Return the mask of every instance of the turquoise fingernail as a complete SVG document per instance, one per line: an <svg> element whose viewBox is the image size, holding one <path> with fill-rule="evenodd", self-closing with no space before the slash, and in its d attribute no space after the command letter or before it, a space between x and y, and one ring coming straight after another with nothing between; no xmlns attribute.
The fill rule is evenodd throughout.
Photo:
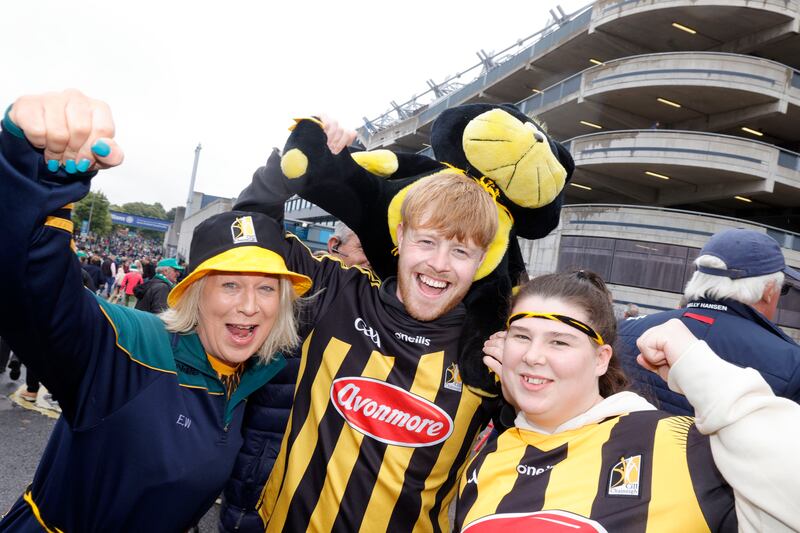
<svg viewBox="0 0 800 533"><path fill-rule="evenodd" d="M109 154L111 150L109 145L103 141L99 140L92 146L91 150L96 154L101 157L105 157Z"/></svg>
<svg viewBox="0 0 800 533"><path fill-rule="evenodd" d="M77 171L82 172L86 172L89 168L91 165L91 161L85 158L80 160L80 161L77 165Z"/></svg>
<svg viewBox="0 0 800 533"><path fill-rule="evenodd" d="M76 164L74 160L70 159L67 159L65 163L65 170L68 174L72 174L76 173Z"/></svg>
<svg viewBox="0 0 800 533"><path fill-rule="evenodd" d="M59 161L54 159L53 159L47 161L47 167L50 172L57 172L59 167Z"/></svg>

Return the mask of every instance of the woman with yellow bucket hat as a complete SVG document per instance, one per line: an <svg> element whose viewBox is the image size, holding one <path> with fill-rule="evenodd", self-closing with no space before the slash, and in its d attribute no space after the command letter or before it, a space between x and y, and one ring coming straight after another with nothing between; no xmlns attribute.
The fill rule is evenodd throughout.
<svg viewBox="0 0 800 533"><path fill-rule="evenodd" d="M169 293L169 310L158 316L111 304L82 288L79 262L70 249L71 232L70 205L86 194L95 169L112 167L122 162L122 151L113 140L113 122L106 106L75 91L20 98L6 113L0 134L0 237L0 334L61 403L62 412L30 486L0 522L0 531L94 532L98 531L179 532L197 522L224 487L242 440L241 429L246 397L270 379L286 364L279 352L296 344L295 309L298 298L312 286L309 278L288 270L275 242L276 223L263 215L240 212L219 213L194 229L188 276Z"/></svg>

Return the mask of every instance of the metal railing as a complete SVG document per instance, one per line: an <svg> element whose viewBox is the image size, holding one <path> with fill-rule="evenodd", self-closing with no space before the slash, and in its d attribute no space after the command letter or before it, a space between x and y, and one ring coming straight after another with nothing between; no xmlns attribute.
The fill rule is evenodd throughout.
<svg viewBox="0 0 800 533"><path fill-rule="evenodd" d="M363 118L365 124L362 131L367 136L373 135L396 124L418 115L423 123L439 114L442 110L462 102L471 94L483 87L493 85L498 80L519 68L544 50L560 44L580 28L588 27L591 16L592 2L582 8L551 23L541 30L492 55L481 50L478 54L480 61L476 64L449 77L439 84L428 79L429 89L401 104L391 103L393 108L373 119Z"/></svg>

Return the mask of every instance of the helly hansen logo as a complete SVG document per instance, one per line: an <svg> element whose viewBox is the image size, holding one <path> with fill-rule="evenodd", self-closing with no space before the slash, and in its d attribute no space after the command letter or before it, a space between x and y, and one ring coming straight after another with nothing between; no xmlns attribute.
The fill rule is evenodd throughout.
<svg viewBox="0 0 800 533"><path fill-rule="evenodd" d="M540 511L529 513L509 513L490 515L471 522L463 529L463 533L495 533L499 531L534 531L538 533L563 533L568 532L577 533L586 532L607 533L606 529L599 523L588 518L567 511L553 510L551 511Z"/></svg>
<svg viewBox="0 0 800 533"><path fill-rule="evenodd" d="M367 326L366 322L362 318L358 317L354 322L354 326L357 331L362 332L366 336L371 339L373 343L377 345L380 349L381 345L380 337L377 332L371 327Z"/></svg>
<svg viewBox="0 0 800 533"><path fill-rule="evenodd" d="M618 463L612 467L609 482L608 495L635 496L639 496L641 461L641 455L626 457L622 457Z"/></svg>
<svg viewBox="0 0 800 533"><path fill-rule="evenodd" d="M258 242L255 231L253 221L251 216L246 216L242 217L237 217L231 226L232 239L234 244L256 242Z"/></svg>
<svg viewBox="0 0 800 533"><path fill-rule="evenodd" d="M418 447L433 446L447 439L453 431L453 422L449 415L439 407L423 398L390 384L374 379L358 377L348 377L334 380L330 394L334 406L350 427L383 443L408 447Z"/></svg>

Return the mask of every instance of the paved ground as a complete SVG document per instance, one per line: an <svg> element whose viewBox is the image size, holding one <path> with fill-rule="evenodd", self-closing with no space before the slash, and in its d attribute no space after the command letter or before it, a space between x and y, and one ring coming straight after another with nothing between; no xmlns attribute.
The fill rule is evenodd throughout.
<svg viewBox="0 0 800 533"><path fill-rule="evenodd" d="M0 514L4 514L19 497L30 482L32 478L42 452L56 420L38 412L18 406L9 398L24 382L24 372L19 381L10 381L7 372L0 374L0 474ZM218 506L215 505L203 519L200 524L200 531L205 532L216 532L216 521Z"/></svg>

